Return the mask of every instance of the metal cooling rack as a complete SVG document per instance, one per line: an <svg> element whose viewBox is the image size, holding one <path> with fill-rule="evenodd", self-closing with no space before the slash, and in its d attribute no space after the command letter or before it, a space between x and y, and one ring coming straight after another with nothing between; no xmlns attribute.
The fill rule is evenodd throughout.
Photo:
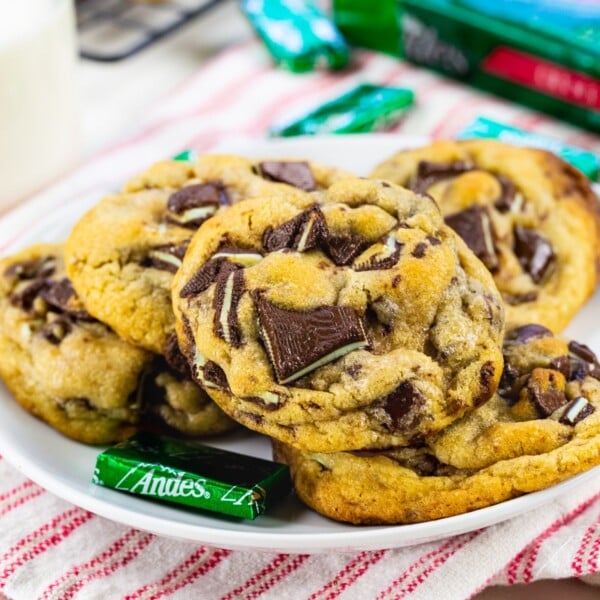
<svg viewBox="0 0 600 600"><path fill-rule="evenodd" d="M81 57L98 61L117 61L128 57L148 46L158 39L173 31L193 18L203 13L223 0L171 0L158 3L139 4L128 0L81 0L76 3L79 49Z"/></svg>

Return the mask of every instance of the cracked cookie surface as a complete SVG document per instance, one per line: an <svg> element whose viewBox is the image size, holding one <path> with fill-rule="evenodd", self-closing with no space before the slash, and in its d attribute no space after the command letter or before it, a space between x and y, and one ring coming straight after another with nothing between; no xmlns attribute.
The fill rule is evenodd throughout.
<svg viewBox="0 0 600 600"><path fill-rule="evenodd" d="M179 342L196 378L225 412L245 426L304 449L329 451L406 445L435 433L493 395L501 370L502 303L489 273L444 222L433 200L387 183L353 178L336 183L327 190L307 195L253 199L229 208L207 222L194 237L174 281L173 296Z"/></svg>
<svg viewBox="0 0 600 600"><path fill-rule="evenodd" d="M307 189L321 189L337 179L347 176L343 171L303 161L255 161L227 155L207 155L192 164L178 161L163 161L128 182L122 193L107 196L75 225L66 244L66 261L69 277L91 314L106 323L125 340L162 355L174 330L174 320L170 297L172 278L179 265L192 235L199 226L223 207L260 193L305 194Z"/></svg>
<svg viewBox="0 0 600 600"><path fill-rule="evenodd" d="M334 453L330 454L302 452L281 443L275 443L274 458L290 465L296 492L306 504L328 517L359 524L413 523L455 515L487 506L530 492L543 489L600 464L600 367L594 353L586 346L554 337L547 328L531 324L508 331L504 347L506 364L498 393L488 402L454 423L421 446L376 452Z"/></svg>
<svg viewBox="0 0 600 600"><path fill-rule="evenodd" d="M422 148L400 152L378 166L371 176L380 179L386 179L433 197L438 203L449 225L455 229L490 270L506 304L508 322L519 323L538 322L557 332L561 331L594 291L596 284L597 259L600 248L598 229L598 201L586 177L569 164L550 153L535 149L516 147L491 140L470 140L457 142L437 142Z"/></svg>
<svg viewBox="0 0 600 600"><path fill-rule="evenodd" d="M120 440L152 421L152 426L160 431L190 435L206 435L226 431L235 425L186 374L168 366L163 359L126 342L89 314L65 274L62 245L40 244L0 261L0 374L15 397L24 408L67 436L86 443L103 444ZM174 363L175 349L171 349L170 360Z"/></svg>

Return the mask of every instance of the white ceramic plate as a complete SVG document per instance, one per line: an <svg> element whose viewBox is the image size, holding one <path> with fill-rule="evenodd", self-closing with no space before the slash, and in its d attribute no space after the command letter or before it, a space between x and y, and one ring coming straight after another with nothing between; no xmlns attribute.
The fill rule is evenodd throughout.
<svg viewBox="0 0 600 600"><path fill-rule="evenodd" d="M115 521L163 535L229 548L301 552L348 551L408 546L473 530L500 522L545 504L598 474L598 469L580 475L551 488L459 516L418 524L389 527L355 527L330 521L307 509L291 496L268 514L251 521L222 518L208 513L196 514L92 485L90 481L98 450L68 440L22 410L0 383L0 452L18 469L51 492L83 508ZM307 157L366 174L378 162L402 147L421 145L424 139L379 135L279 140L239 140L230 142L218 149L254 156L289 157ZM63 240L72 224L98 197L90 198L78 198L77 203L49 212L41 220L37 209L37 224L15 240L7 252L35 241ZM580 313L568 329L567 334L590 345L596 350L600 350L600 325L596 316L600 308L600 295L597 294ZM265 439L248 432L207 441L212 445L270 459L270 447Z"/></svg>

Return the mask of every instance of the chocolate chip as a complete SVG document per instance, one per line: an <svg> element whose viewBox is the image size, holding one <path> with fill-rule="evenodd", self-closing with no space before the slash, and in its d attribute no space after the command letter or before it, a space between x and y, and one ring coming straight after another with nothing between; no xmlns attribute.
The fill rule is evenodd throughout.
<svg viewBox="0 0 600 600"><path fill-rule="evenodd" d="M61 315L56 318L42 327L39 332L41 336L54 345L59 345L65 337L71 333L73 329L73 325L71 321L67 316Z"/></svg>
<svg viewBox="0 0 600 600"><path fill-rule="evenodd" d="M513 306L525 303L536 301L538 297L538 291L531 291L526 293L518 294L503 294L503 298L506 303Z"/></svg>
<svg viewBox="0 0 600 600"><path fill-rule="evenodd" d="M46 279L41 278L39 279L35 279L28 283L21 286L17 287L16 291L11 294L10 299L10 304L27 312L31 311L34 301L47 286L48 284Z"/></svg>
<svg viewBox="0 0 600 600"><path fill-rule="evenodd" d="M409 382L404 381L397 388L380 401L381 406L390 417L389 429L393 432L404 432L409 431L415 427L423 417L423 411L425 404L425 398L422 393Z"/></svg>
<svg viewBox="0 0 600 600"><path fill-rule="evenodd" d="M323 306L309 311L295 311L281 308L273 304L261 295L256 295L255 299L260 327L260 334L264 343L278 382L284 384L289 383L323 365L333 361L354 350L368 346L368 341L361 321L353 308L346 306Z"/></svg>
<svg viewBox="0 0 600 600"><path fill-rule="evenodd" d="M560 356L551 360L548 366L553 369L558 371L562 373L568 381L570 379L571 367L571 361L569 356Z"/></svg>
<svg viewBox="0 0 600 600"><path fill-rule="evenodd" d="M381 245L381 249L375 253L365 252L366 256L360 256L353 262L353 267L354 271L385 270L394 267L397 263L400 257L403 245L392 236L388 236Z"/></svg>
<svg viewBox="0 0 600 600"><path fill-rule="evenodd" d="M166 346L164 350L164 356L166 361L170 368L176 372L189 378L191 378L191 371L189 365L178 344L177 335L173 332L168 336Z"/></svg>
<svg viewBox="0 0 600 600"><path fill-rule="evenodd" d="M301 161L289 161L283 162L269 161L259 163L260 174L267 180L284 183L288 184L308 192L317 190L315 179L307 162Z"/></svg>
<svg viewBox="0 0 600 600"><path fill-rule="evenodd" d="M594 364L598 364L598 360L595 354L587 345L579 343L575 341L571 341L568 345L569 351L572 354L580 358L586 362Z"/></svg>
<svg viewBox="0 0 600 600"><path fill-rule="evenodd" d="M494 392L495 386L494 381L495 369L493 364L488 361L481 367L480 374L480 386L479 393L475 401L475 405L478 406L490 398Z"/></svg>
<svg viewBox="0 0 600 600"><path fill-rule="evenodd" d="M327 252L336 266L347 266L369 246L369 242L363 238L357 235L352 235L336 236L330 235L327 239Z"/></svg>
<svg viewBox="0 0 600 600"><path fill-rule="evenodd" d="M224 258L211 258L202 266L182 288L180 292L180 298L186 298L196 295L208 289L221 273L225 271L230 272L232 264L237 269L242 268L241 266L231 262Z"/></svg>
<svg viewBox="0 0 600 600"><path fill-rule="evenodd" d="M498 394L502 397L508 400L515 401L517 399L521 389L526 382L527 378L520 380L522 374L505 358L504 369L500 381L498 389Z"/></svg>
<svg viewBox="0 0 600 600"><path fill-rule="evenodd" d="M270 252L285 249L292 249L301 252L313 249L323 244L326 240L328 235L326 222L322 213L318 206L314 206L305 210L290 220L275 228L268 227L263 234L262 243L264 248Z"/></svg>
<svg viewBox="0 0 600 600"><path fill-rule="evenodd" d="M173 193L169 198L167 204L167 208L169 212L167 216L168 220L177 224L187 227L196 228L208 218L215 214L221 205L227 205L229 201L222 185L211 183L204 183L187 186Z"/></svg>
<svg viewBox="0 0 600 600"><path fill-rule="evenodd" d="M442 243L440 239L436 237L429 235L426 238L427 241L433 246L437 246L441 244Z"/></svg>
<svg viewBox="0 0 600 600"><path fill-rule="evenodd" d="M552 386L553 383L556 378L551 370L549 376L550 386L543 388L535 378L530 377L527 386L527 396L537 411L540 417L547 417L560 407L567 403L567 399L564 393Z"/></svg>
<svg viewBox="0 0 600 600"><path fill-rule="evenodd" d="M216 334L234 347L241 347L241 334L239 327L237 313L237 308L242 295L244 291L244 277L243 270L239 269L238 265L227 262L222 268L216 280L216 288L213 303L214 313L214 326Z"/></svg>
<svg viewBox="0 0 600 600"><path fill-rule="evenodd" d="M47 304L60 311L70 315L76 319L91 321L93 318L82 306L71 283L67 278L56 281L48 280L46 285L40 294Z"/></svg>
<svg viewBox="0 0 600 600"><path fill-rule="evenodd" d="M533 339L549 337L553 336L552 332L544 326L537 324L527 324L513 329L506 333L505 337L505 341L521 344Z"/></svg>
<svg viewBox="0 0 600 600"><path fill-rule="evenodd" d="M522 267L531 277L535 283L540 283L554 264L556 257L551 245L546 238L534 231L517 225L514 229L515 242L514 247L514 251Z"/></svg>
<svg viewBox="0 0 600 600"><path fill-rule="evenodd" d="M489 212L486 207L475 204L462 211L446 217L445 222L449 226L461 237L467 245L489 270L493 271L498 268L498 259L494 240L495 235Z"/></svg>
<svg viewBox="0 0 600 600"><path fill-rule="evenodd" d="M421 194L426 192L432 186L440 181L458 176L463 173L473 170L473 165L465 161L456 161L449 163L439 163L427 161L420 161L418 165L416 174L409 184L409 189Z"/></svg>
<svg viewBox="0 0 600 600"><path fill-rule="evenodd" d="M560 423L573 426L595 412L595 408L587 399L582 396L579 396L572 401L565 407L564 411L559 419Z"/></svg>
<svg viewBox="0 0 600 600"><path fill-rule="evenodd" d="M186 240L179 244L170 244L153 247L149 252L147 258L142 264L143 266L168 271L174 273L181 267L182 261L190 241Z"/></svg>
<svg viewBox="0 0 600 600"><path fill-rule="evenodd" d="M426 250L428 245L423 242L419 242L415 247L412 252L412 256L419 259L425 256Z"/></svg>
<svg viewBox="0 0 600 600"><path fill-rule="evenodd" d="M495 176L501 188L500 194L494 203L495 208L501 213L505 213L513 210L513 208L516 204L515 200L521 196L517 195L516 187L514 183L503 175L497 174Z"/></svg>
<svg viewBox="0 0 600 600"><path fill-rule="evenodd" d="M48 256L37 259L14 263L5 270L4 274L9 277L13 277L15 276L22 280L44 278L50 277L55 272L56 266L56 257L52 256Z"/></svg>

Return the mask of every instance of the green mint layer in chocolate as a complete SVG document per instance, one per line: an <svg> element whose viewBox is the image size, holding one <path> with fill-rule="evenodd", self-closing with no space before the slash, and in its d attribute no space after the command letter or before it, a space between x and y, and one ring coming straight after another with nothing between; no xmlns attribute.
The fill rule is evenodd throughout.
<svg viewBox="0 0 600 600"><path fill-rule="evenodd" d="M180 504L193 508L207 510L239 518L253 519L264 512L266 508L289 493L292 488L288 466L199 444L147 433L139 433L98 455L93 480L94 484L161 501Z"/></svg>

